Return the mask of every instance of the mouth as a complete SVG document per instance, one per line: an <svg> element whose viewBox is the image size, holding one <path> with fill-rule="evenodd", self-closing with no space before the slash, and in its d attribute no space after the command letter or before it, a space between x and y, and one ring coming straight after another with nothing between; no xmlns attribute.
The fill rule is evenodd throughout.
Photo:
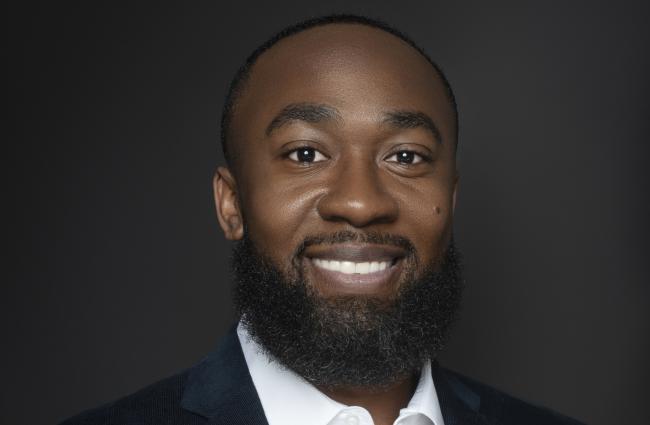
<svg viewBox="0 0 650 425"><path fill-rule="evenodd" d="M345 274L354 274L365 275L382 271L393 265L397 260L388 261L356 262L348 261L330 260L312 259L315 266L329 271L338 272Z"/></svg>
<svg viewBox="0 0 650 425"><path fill-rule="evenodd" d="M307 249L304 256L306 269L309 279L320 292L327 295L360 294L367 294L377 296L392 294L396 289L402 269L402 265L406 252L401 248L393 246L358 244L315 246Z"/></svg>

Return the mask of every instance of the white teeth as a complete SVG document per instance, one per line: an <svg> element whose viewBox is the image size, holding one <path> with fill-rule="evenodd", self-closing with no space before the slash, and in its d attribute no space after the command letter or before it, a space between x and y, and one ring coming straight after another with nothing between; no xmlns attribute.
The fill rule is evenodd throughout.
<svg viewBox="0 0 650 425"><path fill-rule="evenodd" d="M347 261L331 261L319 259L313 259L314 264L319 267L328 270L340 272L346 274L368 274L384 270L390 266L390 262L385 261L381 262L364 262L358 263Z"/></svg>
<svg viewBox="0 0 650 425"><path fill-rule="evenodd" d="M370 263L366 262L362 263L356 263L355 268L355 273L361 274L365 274L369 273L370 265Z"/></svg>
<svg viewBox="0 0 650 425"><path fill-rule="evenodd" d="M347 274L351 274L355 273L355 263L347 261L342 261L341 264L340 271L343 273Z"/></svg>

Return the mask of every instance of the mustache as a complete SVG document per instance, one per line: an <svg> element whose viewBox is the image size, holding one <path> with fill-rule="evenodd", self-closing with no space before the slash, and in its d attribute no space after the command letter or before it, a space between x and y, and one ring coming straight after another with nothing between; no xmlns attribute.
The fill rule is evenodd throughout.
<svg viewBox="0 0 650 425"><path fill-rule="evenodd" d="M309 246L316 245L330 245L351 242L382 245L391 245L399 247L403 249L407 252L407 256L413 256L416 252L414 244L407 238L403 236L394 234L373 231L369 232L357 232L346 230L332 233L322 233L305 237L299 246L295 250L293 258L296 259L301 257Z"/></svg>

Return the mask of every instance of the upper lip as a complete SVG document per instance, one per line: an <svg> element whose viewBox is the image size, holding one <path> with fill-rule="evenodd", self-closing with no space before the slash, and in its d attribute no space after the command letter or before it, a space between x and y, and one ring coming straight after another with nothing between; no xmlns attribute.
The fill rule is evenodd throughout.
<svg viewBox="0 0 650 425"><path fill-rule="evenodd" d="M305 250L304 255L308 258L315 259L356 262L377 262L388 261L392 262L397 259L404 257L407 252L401 247L389 245L357 244L343 243L345 244L318 245L310 246Z"/></svg>

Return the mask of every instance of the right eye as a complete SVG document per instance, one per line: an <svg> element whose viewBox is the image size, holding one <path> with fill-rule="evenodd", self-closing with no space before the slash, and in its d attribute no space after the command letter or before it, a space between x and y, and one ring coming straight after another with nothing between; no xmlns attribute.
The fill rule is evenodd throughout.
<svg viewBox="0 0 650 425"><path fill-rule="evenodd" d="M310 163L323 161L327 159L322 153L315 149L311 147L302 147L295 149L289 153L288 158L295 162L304 163Z"/></svg>

